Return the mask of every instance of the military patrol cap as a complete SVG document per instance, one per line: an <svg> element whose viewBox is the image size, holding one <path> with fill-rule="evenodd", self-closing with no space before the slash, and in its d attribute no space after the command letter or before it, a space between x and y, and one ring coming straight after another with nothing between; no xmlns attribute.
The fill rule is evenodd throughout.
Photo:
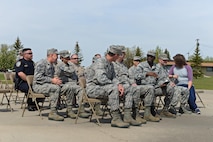
<svg viewBox="0 0 213 142"><path fill-rule="evenodd" d="M169 60L167 56L168 55L163 53L159 55L158 58L164 60Z"/></svg>
<svg viewBox="0 0 213 142"><path fill-rule="evenodd" d="M156 52L152 51L148 51L147 55L149 55L155 57L156 56Z"/></svg>
<svg viewBox="0 0 213 142"><path fill-rule="evenodd" d="M71 54L70 53L68 50L63 50L59 52L59 55L64 58L66 58L70 57Z"/></svg>
<svg viewBox="0 0 213 142"><path fill-rule="evenodd" d="M54 48L49 49L47 51L47 55L54 54L58 54L58 50Z"/></svg>
<svg viewBox="0 0 213 142"><path fill-rule="evenodd" d="M118 54L121 55L122 53L122 52L118 45L111 45L108 50L108 52L110 52L114 54Z"/></svg>
<svg viewBox="0 0 213 142"><path fill-rule="evenodd" d="M142 59L138 56L134 56L133 60L136 61L140 61Z"/></svg>
<svg viewBox="0 0 213 142"><path fill-rule="evenodd" d="M126 50L125 46L119 45L118 44L118 48L123 52L126 52Z"/></svg>

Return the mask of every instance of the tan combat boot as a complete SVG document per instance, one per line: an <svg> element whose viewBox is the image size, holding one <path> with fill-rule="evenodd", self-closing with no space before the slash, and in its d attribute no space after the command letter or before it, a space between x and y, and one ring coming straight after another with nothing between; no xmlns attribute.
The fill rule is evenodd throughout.
<svg viewBox="0 0 213 142"><path fill-rule="evenodd" d="M50 120L59 121L64 121L64 117L61 116L57 114L57 113L56 109L52 109L54 110L51 110L48 116L49 121Z"/></svg>
<svg viewBox="0 0 213 142"><path fill-rule="evenodd" d="M124 109L124 119L123 117L124 121L124 122L128 123L133 126L140 126L142 123L139 121L133 119L131 115L131 109Z"/></svg>
<svg viewBox="0 0 213 142"><path fill-rule="evenodd" d="M97 104L96 103L94 107L96 115L101 116L105 115L103 111L101 110L100 105L102 104L98 103Z"/></svg>
<svg viewBox="0 0 213 142"><path fill-rule="evenodd" d="M172 112L169 112L167 108L163 108L163 109L160 114L162 116L169 118L176 118L176 115L171 113Z"/></svg>
<svg viewBox="0 0 213 142"><path fill-rule="evenodd" d="M111 125L113 127L124 128L128 128L129 127L129 123L127 123L123 122L120 116L120 114L118 110L113 111L111 112L112 116Z"/></svg>
<svg viewBox="0 0 213 142"><path fill-rule="evenodd" d="M141 117L139 113L139 109L137 108L133 108L133 119L135 119L137 121L143 123L141 124L145 124L148 122L146 120Z"/></svg>
<svg viewBox="0 0 213 142"><path fill-rule="evenodd" d="M71 117L69 118L74 119L76 118L76 114L73 112L72 107L73 106L67 106L67 110L66 111L67 117Z"/></svg>
<svg viewBox="0 0 213 142"><path fill-rule="evenodd" d="M150 111L150 107L146 107L145 110L144 115L144 119L148 121L154 122L158 122L161 120L158 118L153 116Z"/></svg>
<svg viewBox="0 0 213 142"><path fill-rule="evenodd" d="M91 117L91 113L87 113L84 109L84 105L82 105L80 110L79 117L84 118L89 118L90 115Z"/></svg>

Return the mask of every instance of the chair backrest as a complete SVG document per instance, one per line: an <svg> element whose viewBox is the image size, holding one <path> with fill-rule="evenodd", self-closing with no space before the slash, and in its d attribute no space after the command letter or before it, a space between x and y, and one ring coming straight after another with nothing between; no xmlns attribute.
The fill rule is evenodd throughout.
<svg viewBox="0 0 213 142"><path fill-rule="evenodd" d="M26 78L27 83L29 87L29 91L32 92L32 86L34 75L27 75Z"/></svg>
<svg viewBox="0 0 213 142"><path fill-rule="evenodd" d="M13 89L14 86L13 81L12 79L11 81L10 75L14 73L10 72L5 72L4 74L5 88L8 89Z"/></svg>
<svg viewBox="0 0 213 142"><path fill-rule="evenodd" d="M79 84L82 88L86 88L86 78L84 77L80 77L79 80Z"/></svg>

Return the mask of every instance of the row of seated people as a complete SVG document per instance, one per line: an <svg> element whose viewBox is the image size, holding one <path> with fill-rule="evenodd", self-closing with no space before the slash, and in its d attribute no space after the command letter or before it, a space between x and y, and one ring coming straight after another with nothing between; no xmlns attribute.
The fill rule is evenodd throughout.
<svg viewBox="0 0 213 142"><path fill-rule="evenodd" d="M143 62L136 66L132 74L128 70L122 63L125 56L125 47L116 45L112 45L108 49L104 58L96 59L98 56L94 56L94 63L86 69L85 74L87 81L86 91L89 97L94 98L108 97L108 103L110 107L112 116L111 126L123 128L127 128L131 125L135 126L139 126L147 121L159 122L161 118L155 114L154 101L157 95L165 94L165 104L162 113L166 116L175 118L175 104L176 106L179 99L180 101L182 110L186 113L190 113L185 107L189 94L188 90L181 87L177 87L171 82L166 81L168 76L161 66L155 66L153 62L155 58L155 53L151 52L148 52L147 57L147 62ZM70 53L65 50L60 52L60 58L62 62L57 63L58 53L57 49L49 49L47 52L47 59L44 59L36 63L35 68L32 59L32 50L28 48L23 50L23 58L18 61L15 66L17 77L23 82L17 81L20 90L26 92L27 92L27 86L23 87L25 90L20 87L26 79L26 75L30 75L34 74L33 90L37 93L43 93L50 97L50 112L48 118L51 120L61 121L65 119L57 113L57 102L60 94L66 94L67 102L67 115L72 118L76 117L72 110L72 101L75 96L82 97L82 88L79 86L77 81L82 77L82 70L71 62L72 58L70 59ZM124 96L124 115L122 120L119 110L119 98ZM140 117L138 106L142 96L145 108L144 117ZM80 114L83 117L91 115L85 112L83 107ZM168 111L170 107L173 110L174 114ZM78 58L73 58L77 63ZM30 62L33 66L29 65Z"/></svg>

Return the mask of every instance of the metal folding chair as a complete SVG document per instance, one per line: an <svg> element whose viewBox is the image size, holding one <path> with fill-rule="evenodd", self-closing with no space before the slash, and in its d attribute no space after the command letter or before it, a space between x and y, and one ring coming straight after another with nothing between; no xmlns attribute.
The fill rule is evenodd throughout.
<svg viewBox="0 0 213 142"><path fill-rule="evenodd" d="M204 91L202 90L198 91L195 91L196 94L199 99L200 100L196 102L201 102L204 108L205 108L205 105L201 98L199 94L202 93L204 93Z"/></svg>
<svg viewBox="0 0 213 142"><path fill-rule="evenodd" d="M24 101L24 106L22 114L22 118L24 115L25 111L28 98L32 98L32 101L34 101L36 105L36 107L39 112L40 117L42 118L41 111L42 108L39 108L38 103L36 99L38 98L45 99L45 95L44 94L34 93L32 89L33 77L35 76L31 75L27 75L26 79L27 81L27 83L29 87L28 93L26 98L27 98L25 102ZM42 106L43 108L43 104L42 102Z"/></svg>

